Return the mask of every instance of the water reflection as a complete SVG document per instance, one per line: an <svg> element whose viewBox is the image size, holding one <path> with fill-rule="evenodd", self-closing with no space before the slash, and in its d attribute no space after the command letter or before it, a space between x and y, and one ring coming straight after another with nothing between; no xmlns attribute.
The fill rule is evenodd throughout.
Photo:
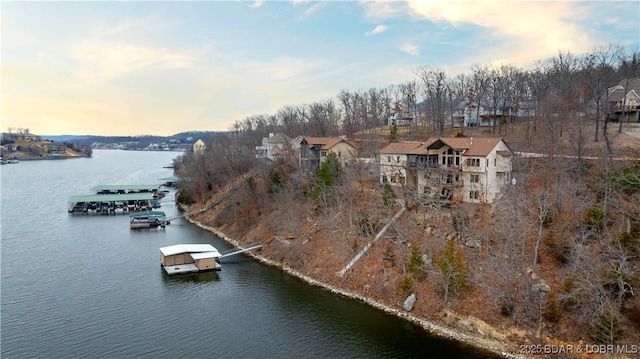
<svg viewBox="0 0 640 359"><path fill-rule="evenodd" d="M161 270L163 275L162 276L164 281L169 283L173 282L184 283L203 283L208 282L221 281L217 271L212 271L197 273L190 273L175 275L167 275L163 268Z"/></svg>

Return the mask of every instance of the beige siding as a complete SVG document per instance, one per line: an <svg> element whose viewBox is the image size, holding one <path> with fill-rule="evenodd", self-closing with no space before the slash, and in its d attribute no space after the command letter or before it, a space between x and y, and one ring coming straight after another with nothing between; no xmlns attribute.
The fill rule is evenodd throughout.
<svg viewBox="0 0 640 359"><path fill-rule="evenodd" d="M215 259L213 258L205 258L196 261L196 266L197 266L199 270L210 269L214 269L215 267Z"/></svg>

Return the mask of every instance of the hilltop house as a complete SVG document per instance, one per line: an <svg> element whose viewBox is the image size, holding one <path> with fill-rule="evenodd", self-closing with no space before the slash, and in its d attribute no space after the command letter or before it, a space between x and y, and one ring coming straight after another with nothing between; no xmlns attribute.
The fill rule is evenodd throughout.
<svg viewBox="0 0 640 359"><path fill-rule="evenodd" d="M318 169L321 164L325 162L329 154L335 153L339 161L343 166L347 166L357 158L357 146L344 138L336 137L298 137L294 142L294 146L300 150L300 164L303 169Z"/></svg>
<svg viewBox="0 0 640 359"><path fill-rule="evenodd" d="M202 139L198 139L193 145L193 150L194 154L198 155L203 153L206 148L206 144L205 143Z"/></svg>
<svg viewBox="0 0 640 359"><path fill-rule="evenodd" d="M491 126L498 121L505 123L515 122L518 118L529 118L535 116L535 102L524 100L513 102L502 99L498 99L493 101L487 101L481 102L479 107L477 102L469 101L460 101L454 106L452 115L453 121L455 127L482 126Z"/></svg>
<svg viewBox="0 0 640 359"><path fill-rule="evenodd" d="M389 116L388 114L387 121L387 126L406 126L415 125L415 109L412 114L411 111L403 110L397 101Z"/></svg>
<svg viewBox="0 0 640 359"><path fill-rule="evenodd" d="M511 161L513 153L506 143L500 138L431 138L424 142L409 142L391 143L379 151L380 183L403 187L417 196L438 201L457 201L475 203L493 203L511 179Z"/></svg>
<svg viewBox="0 0 640 359"><path fill-rule="evenodd" d="M609 119L612 121L618 121L623 120L636 122L640 122L640 78L633 79L624 79L615 87L609 88L608 101L607 107L609 112Z"/></svg>
<svg viewBox="0 0 640 359"><path fill-rule="evenodd" d="M256 146L256 158L265 158L274 161L285 157L292 152L293 148L293 144L291 138L281 133L273 134L275 133L269 133L269 137L263 137L261 146Z"/></svg>

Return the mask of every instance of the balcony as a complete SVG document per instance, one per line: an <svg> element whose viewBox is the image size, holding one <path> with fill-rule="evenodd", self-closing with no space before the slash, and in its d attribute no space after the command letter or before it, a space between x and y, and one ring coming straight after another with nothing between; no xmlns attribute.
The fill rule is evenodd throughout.
<svg viewBox="0 0 640 359"><path fill-rule="evenodd" d="M437 163L431 162L417 162L413 161L413 162L409 161L411 162L407 162L407 167L411 169L440 169L457 170L461 170L461 166L451 165L445 165Z"/></svg>

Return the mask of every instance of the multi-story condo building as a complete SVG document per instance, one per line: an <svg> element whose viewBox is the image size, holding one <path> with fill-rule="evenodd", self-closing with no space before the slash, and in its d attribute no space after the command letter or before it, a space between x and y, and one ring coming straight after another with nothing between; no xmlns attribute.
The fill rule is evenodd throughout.
<svg viewBox="0 0 640 359"><path fill-rule="evenodd" d="M409 192L421 197L437 201L454 202L491 203L497 199L511 179L512 159L513 152L501 138L431 138L424 142L408 142L392 143L379 150L380 182L403 187Z"/></svg>

